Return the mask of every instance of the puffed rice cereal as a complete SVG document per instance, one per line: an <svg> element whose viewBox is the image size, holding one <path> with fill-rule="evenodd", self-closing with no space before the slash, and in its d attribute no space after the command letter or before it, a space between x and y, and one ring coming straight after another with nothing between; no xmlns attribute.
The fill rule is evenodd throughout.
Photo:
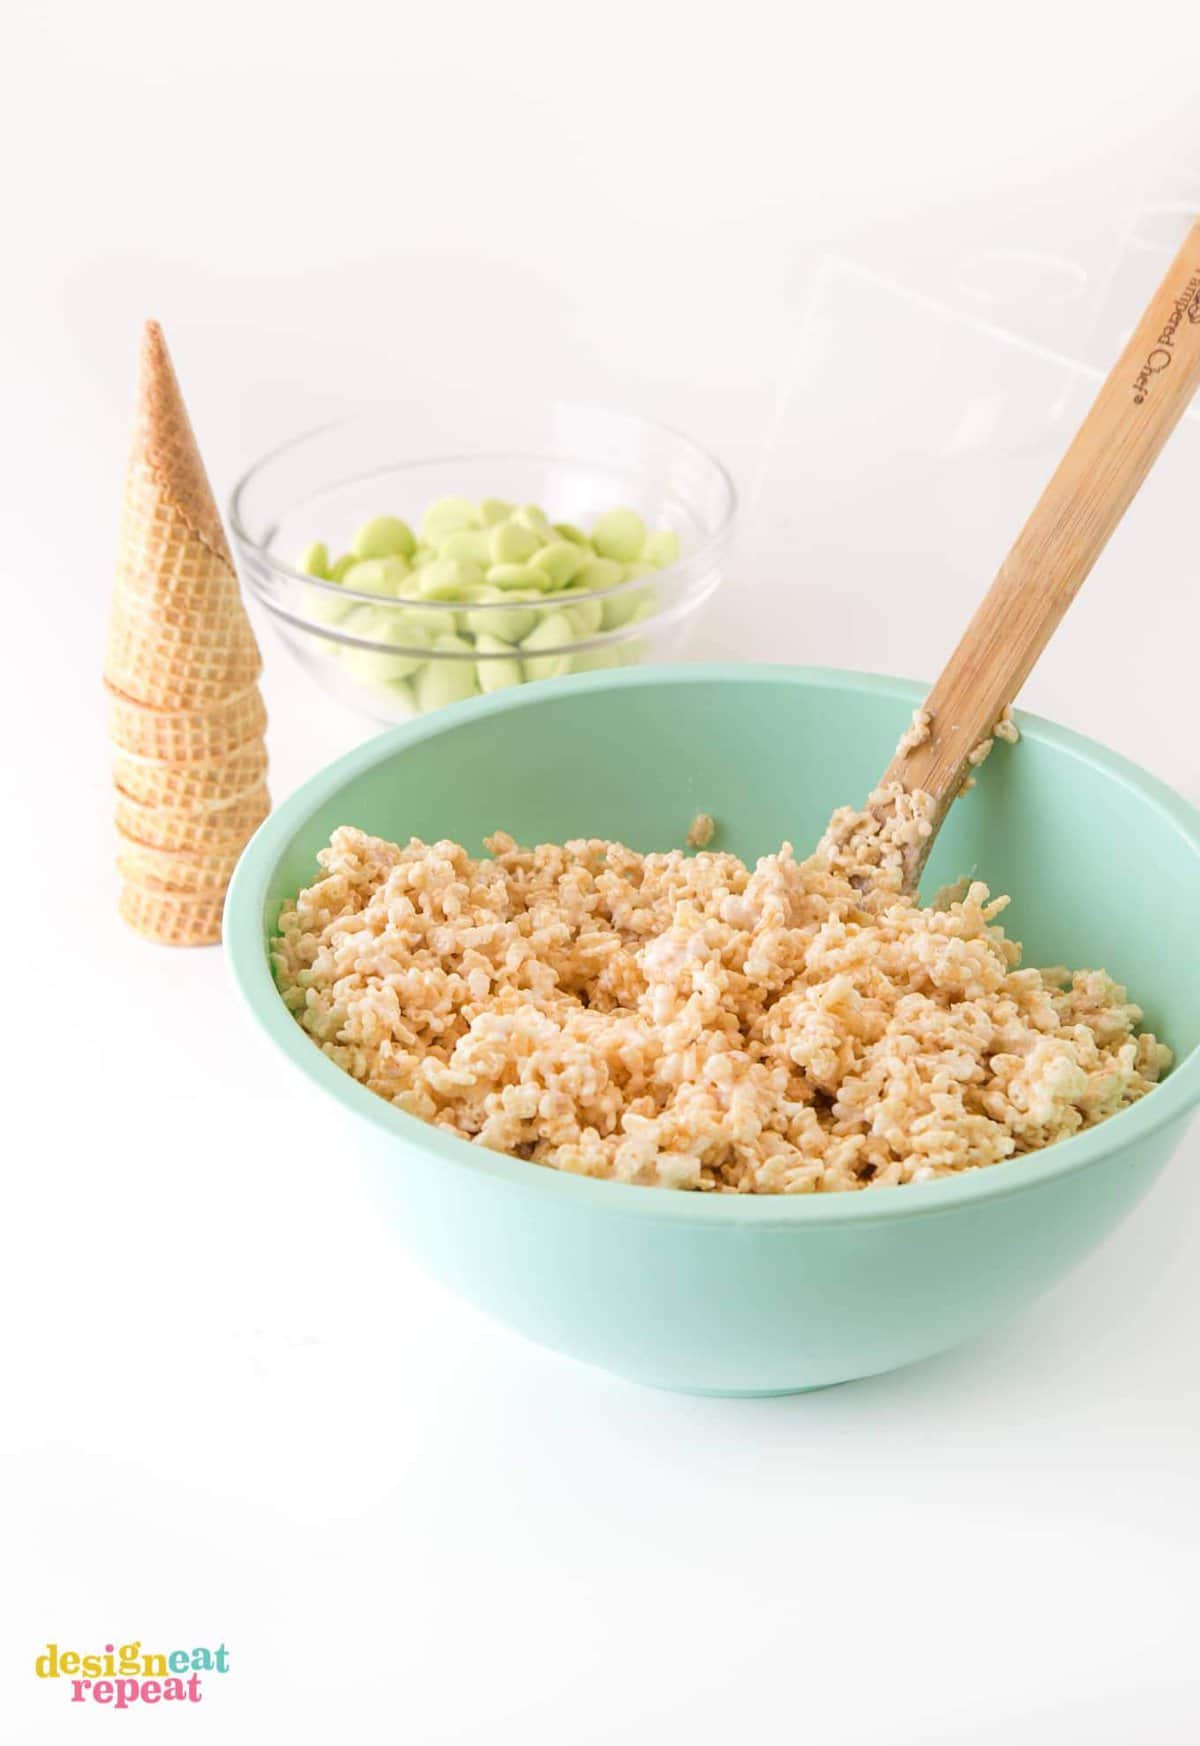
<svg viewBox="0 0 1200 1746"><path fill-rule="evenodd" d="M929 831L928 797L894 786L874 793L865 812L838 811L813 857L798 862L789 843L749 868L730 853L638 853L617 843L589 839L525 849L502 833L487 841L492 859L475 859L454 842L393 844L344 826L319 855L323 876L283 910L272 952L279 990L299 1023L335 1064L397 1107L469 1141L564 1171L633 1183L730 1194L854 1191L944 1177L1035 1151L1102 1121L1148 1093L1171 1060L1170 1050L1137 1028L1142 1012L1103 971L1025 968L998 920L1008 901L967 880L924 908L902 890L904 848Z"/></svg>

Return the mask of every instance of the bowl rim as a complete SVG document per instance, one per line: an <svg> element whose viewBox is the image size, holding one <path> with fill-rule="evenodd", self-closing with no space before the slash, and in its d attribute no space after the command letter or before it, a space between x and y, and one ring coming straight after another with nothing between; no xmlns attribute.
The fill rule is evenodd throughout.
<svg viewBox="0 0 1200 1746"><path fill-rule="evenodd" d="M238 478L229 496L227 515L237 546L265 570L286 581L316 588L342 601L397 608L428 608L448 604L425 596L384 596L352 590L294 567L249 532L242 510L244 494L271 464L317 438L388 415L393 409L411 416L411 407L401 400L359 407L353 412L305 430L260 455ZM738 488L730 471L714 453L676 426L615 408L584 403L551 401L539 408L543 413L612 420L666 437L683 446L710 468L720 481L724 496L723 513L717 526L700 545L654 573L654 579L681 579L681 574L693 571L701 577L719 561L731 538L740 508ZM503 452L490 446L461 449L453 453L432 453L397 465L397 470L462 461L474 461ZM605 589L580 590L570 603L609 598L645 585L650 578L634 576ZM504 610L517 602L474 602L472 610ZM255 596L272 605L255 585ZM555 596L546 595L547 608L552 609Z"/></svg>
<svg viewBox="0 0 1200 1746"><path fill-rule="evenodd" d="M319 641L394 656L412 655L425 662L472 663L504 662L524 656L524 644L515 643L495 652L471 648L448 650L365 637L331 624L303 619L256 590L255 601L276 620ZM535 658L550 659L557 655L587 654L599 649L614 648L669 629L702 607L721 583L714 569L710 578L655 614L566 642L540 646L533 653ZM562 595L547 595L541 603L527 599L487 602L428 599L423 602L424 609L456 613L495 613L525 609L542 614L542 623L557 610L567 610L586 599L601 599L629 588L646 587L648 579L640 577L602 591L578 592L565 601ZM383 609L411 607L416 603L396 597L373 597L355 594L348 598Z"/></svg>
<svg viewBox="0 0 1200 1746"><path fill-rule="evenodd" d="M393 1140L525 1191L554 1195L595 1212L672 1222L783 1227L868 1222L933 1214L1034 1189L1124 1151L1185 1116L1200 1099L1200 1043L1188 1053L1153 1092L1099 1125L1041 1150L964 1174L874 1191L789 1195L728 1195L687 1193L573 1175L483 1148L400 1111L335 1066L298 1024L280 998L261 939L269 880L296 829L348 781L407 747L469 721L549 702L558 696L665 684L712 685L730 681L856 691L916 706L927 693L927 686L903 679L832 668L720 662L648 666L575 675L466 700L376 735L317 772L276 809L253 835L234 872L224 910L223 938L233 979L252 1016L294 1067ZM1023 734L1080 758L1161 814L1192 848L1200 866L1200 812L1152 773L1072 730L1023 711L1016 717Z"/></svg>

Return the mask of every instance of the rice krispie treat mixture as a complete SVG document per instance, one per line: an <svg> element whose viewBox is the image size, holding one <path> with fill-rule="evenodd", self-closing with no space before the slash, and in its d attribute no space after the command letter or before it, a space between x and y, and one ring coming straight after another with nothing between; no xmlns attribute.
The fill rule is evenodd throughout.
<svg viewBox="0 0 1200 1746"><path fill-rule="evenodd" d="M974 1169L1041 1148L1099 1122L1148 1093L1172 1057L1152 1035L1136 1031L1142 1012L1104 972L1020 968L1020 949L996 921L1009 900L967 881L924 909L901 891L903 848L929 830L927 797L895 788L872 795L867 810L836 813L814 857L798 862L789 844L749 868L729 853L641 853L594 839L525 849L500 833L487 842L494 859L475 859L454 842L394 844L342 827L319 857L324 876L282 912L273 954L279 989L300 1024L335 1063L397 1107L473 1142L562 1170L633 1183L729 1193L803 1193L896 1185Z"/></svg>

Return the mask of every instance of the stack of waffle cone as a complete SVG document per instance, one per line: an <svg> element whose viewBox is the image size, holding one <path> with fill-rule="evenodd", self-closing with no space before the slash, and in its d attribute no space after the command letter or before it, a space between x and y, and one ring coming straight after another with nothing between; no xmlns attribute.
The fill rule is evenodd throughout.
<svg viewBox="0 0 1200 1746"><path fill-rule="evenodd" d="M266 785L265 712L258 686L261 658L242 603L231 556L161 331L154 322L144 332L137 416L126 480L105 672L114 760L121 914L137 931L167 944L196 945L219 941L224 893L241 848L270 809Z"/></svg>

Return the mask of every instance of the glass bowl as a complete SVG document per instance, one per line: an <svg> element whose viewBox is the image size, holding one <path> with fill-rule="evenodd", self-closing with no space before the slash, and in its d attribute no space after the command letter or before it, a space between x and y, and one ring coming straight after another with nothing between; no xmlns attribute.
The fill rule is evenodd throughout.
<svg viewBox="0 0 1200 1746"><path fill-rule="evenodd" d="M736 510L736 489L719 461L673 430L628 415L570 406L492 411L441 396L430 412L395 406L373 410L309 433L268 454L247 472L232 494L230 518L244 582L297 659L322 687L380 720L399 722L446 703L546 678L673 658L680 652L690 619L718 585ZM538 505L550 521L589 529L599 514L622 505L638 510L650 531L670 529L678 536L678 558L662 567L622 566L622 578L605 587L546 595L486 588L470 599L434 599L417 591L415 573L387 593L364 593L300 569L304 548L319 540L332 552L348 550L356 528L379 514L398 515L415 527L429 504L448 496Z"/></svg>

